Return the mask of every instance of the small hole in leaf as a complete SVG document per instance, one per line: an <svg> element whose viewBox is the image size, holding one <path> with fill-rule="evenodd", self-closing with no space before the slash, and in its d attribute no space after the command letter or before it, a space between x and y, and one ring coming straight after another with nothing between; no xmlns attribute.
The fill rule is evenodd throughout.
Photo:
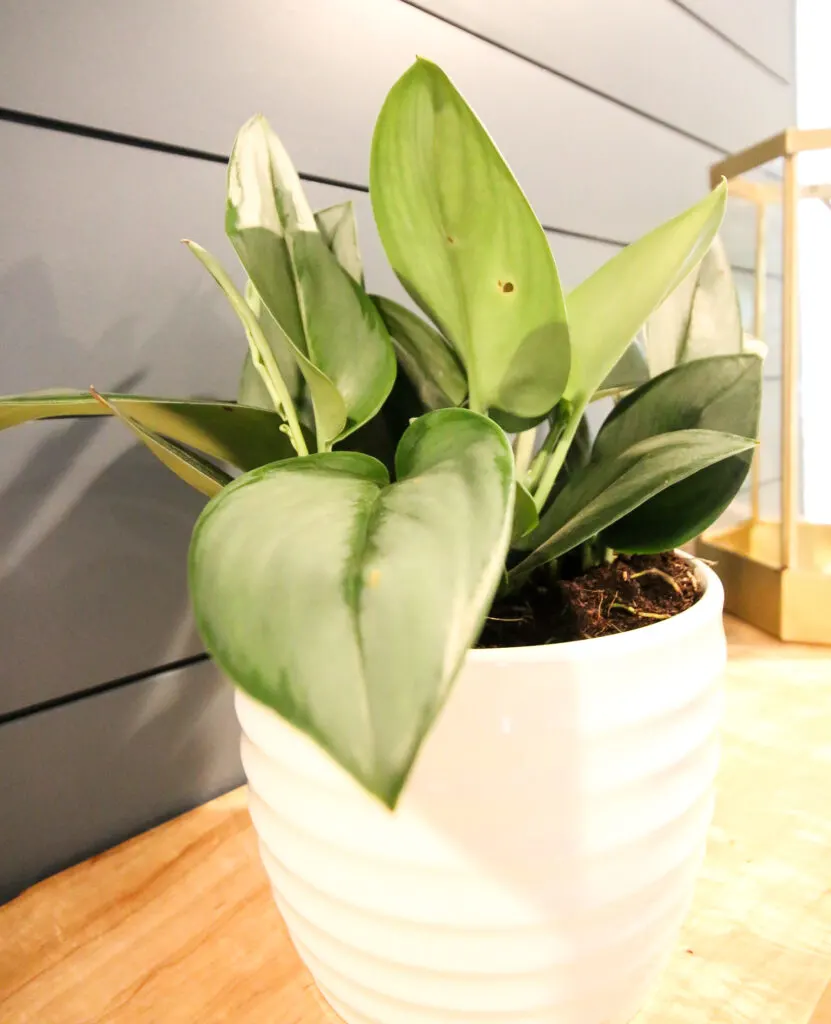
<svg viewBox="0 0 831 1024"><path fill-rule="evenodd" d="M501 290L502 288L503 293L509 293L513 291L514 287L513 283L508 281L503 284L500 281Z"/></svg>

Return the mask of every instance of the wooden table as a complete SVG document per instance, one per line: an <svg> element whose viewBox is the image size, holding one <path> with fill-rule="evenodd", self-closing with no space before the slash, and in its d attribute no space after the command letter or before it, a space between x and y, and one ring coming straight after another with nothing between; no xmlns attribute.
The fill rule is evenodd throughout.
<svg viewBox="0 0 831 1024"><path fill-rule="evenodd" d="M324 1006L291 946L268 890L240 789L36 886L0 910L0 1020L5 1024L328 1024L336 1019ZM731 646L720 800L695 904L669 967L638 1024L831 1024L831 650L780 645L745 625L727 623Z"/></svg>

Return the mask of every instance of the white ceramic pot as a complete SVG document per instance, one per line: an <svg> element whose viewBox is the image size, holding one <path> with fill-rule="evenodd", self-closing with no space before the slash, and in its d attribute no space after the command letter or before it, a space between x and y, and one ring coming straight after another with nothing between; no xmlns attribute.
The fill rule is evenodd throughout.
<svg viewBox="0 0 831 1024"><path fill-rule="evenodd" d="M673 945L690 901L712 811L722 671L725 659L721 586L711 570L698 566L706 593L689 611L639 630L599 639L543 647L472 651L420 756L395 814L387 812L312 742L242 692L237 695L244 765L250 784L250 809L275 897L296 946L326 999L347 1024L623 1024L635 1015Z"/></svg>

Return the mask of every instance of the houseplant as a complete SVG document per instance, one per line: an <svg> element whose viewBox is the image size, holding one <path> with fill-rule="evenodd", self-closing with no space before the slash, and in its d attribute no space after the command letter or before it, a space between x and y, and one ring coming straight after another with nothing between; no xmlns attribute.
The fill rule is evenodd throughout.
<svg viewBox="0 0 831 1024"><path fill-rule="evenodd" d="M707 253L723 216L724 187L625 250L564 299L545 233L491 140L444 73L420 60L392 88L375 126L370 192L381 239L400 281L433 322L365 290L350 207L312 213L287 154L262 117L248 122L237 137L229 168L226 228L249 280L243 295L211 254L188 242L238 313L249 345L237 404L58 391L0 400L0 427L56 415L114 414L180 476L212 498L194 528L189 564L193 609L206 646L236 684L252 813L276 896L297 946L327 998L349 1024L469 1021L624 1022L636 1011L684 913L710 814L718 677L724 657L718 581L706 568L664 555L712 522L743 482L759 419L760 362L740 352L683 362L635 387L643 370L630 340ZM599 595L600 631L644 627L594 639L548 644L546 610L574 590ZM584 412L598 394L619 399L592 442ZM473 650L485 621L507 644Z"/></svg>

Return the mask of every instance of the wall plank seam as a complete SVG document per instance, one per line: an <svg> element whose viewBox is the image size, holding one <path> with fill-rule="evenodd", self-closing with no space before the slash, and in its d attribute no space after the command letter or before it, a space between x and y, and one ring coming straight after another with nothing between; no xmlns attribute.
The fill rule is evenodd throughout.
<svg viewBox="0 0 831 1024"><path fill-rule="evenodd" d="M681 0L667 0L690 17L742 55L748 60L783 84L790 86L792 82L767 64L726 33L721 30L688 6Z"/></svg>
<svg viewBox="0 0 831 1024"><path fill-rule="evenodd" d="M400 2L542 70L591 94L678 135L706 147L719 154L727 155L730 151L712 141L625 101L611 93L593 86L582 80L557 69L553 66L472 28L465 24L435 11L415 0L400 0ZM791 84L739 45L676 0L670 0L720 38L786 85Z"/></svg>
<svg viewBox="0 0 831 1024"><path fill-rule="evenodd" d="M181 670L210 660L210 656L204 652L145 669L79 690L18 708L0 714L0 727L16 721L86 699L91 698L131 685Z"/></svg>

